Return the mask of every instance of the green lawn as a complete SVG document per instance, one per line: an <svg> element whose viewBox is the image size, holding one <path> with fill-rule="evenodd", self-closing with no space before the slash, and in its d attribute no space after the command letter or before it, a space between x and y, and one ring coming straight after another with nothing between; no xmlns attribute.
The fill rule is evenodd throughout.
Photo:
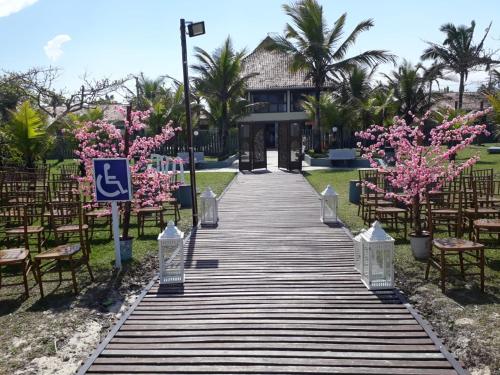
<svg viewBox="0 0 500 375"><path fill-rule="evenodd" d="M396 239L395 265L397 285L415 301L420 302L418 306L442 336L449 341L453 348L459 348L464 337L473 335L478 347L468 345L457 351L463 350L466 364L471 366L483 363L493 365L498 364L498 356L491 358L491 353L500 352L500 339L498 329L500 309L498 302L500 298L500 243L494 239L489 243L486 252L486 293L479 292L478 277L468 278L466 283L459 277L453 279L453 285L447 284L447 294L443 295L438 287L438 273L434 269L428 282L424 280L425 261L418 261L412 256L409 241L403 239L403 233L388 230L388 233ZM348 197L349 181L359 179L358 170L317 170L304 173L305 177L319 193L330 183L339 194L339 217L355 235L364 226L363 222L357 214L358 206L349 202ZM482 158L474 168L494 168L497 174L500 173L500 155L488 154L486 150L491 144L483 146L473 146L459 154L459 160L479 152ZM464 317L476 323L470 327L455 327L455 322Z"/></svg>

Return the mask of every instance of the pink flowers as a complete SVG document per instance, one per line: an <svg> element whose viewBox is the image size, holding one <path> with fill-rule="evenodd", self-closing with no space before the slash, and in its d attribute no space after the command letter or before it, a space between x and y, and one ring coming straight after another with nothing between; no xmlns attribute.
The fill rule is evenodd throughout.
<svg viewBox="0 0 500 375"><path fill-rule="evenodd" d="M172 190L178 187L171 182L172 173L165 174L146 166L151 162L150 155L168 140L175 136L175 131L169 122L163 127L161 133L152 137L145 137L137 135L145 128L150 111L138 111L132 113L130 125L125 119L125 130L130 136L128 155L125 155L125 146L122 133L119 128L105 120L84 123L74 130L74 135L79 144L79 149L75 153L85 164L86 176L80 178L81 188L86 196L94 198L92 163L92 158L124 157L131 161L131 175L134 188L134 199L133 204L135 208L147 206L152 206L168 199ZM125 110L121 107L118 111L125 116Z"/></svg>
<svg viewBox="0 0 500 375"><path fill-rule="evenodd" d="M476 155L462 163L455 162L452 157L468 146L481 134L488 134L485 124L476 125L472 124L486 114L487 110L467 114L442 123L430 130L429 134L424 133L424 124L430 113L426 113L422 118L414 116L412 124L407 124L403 118L395 117L392 125L386 128L379 125L373 125L366 131L355 133L362 141L357 144L362 149L363 157L369 160L373 168L379 166L375 158L385 156L384 146L394 149L394 167L385 171L387 183L391 186L393 192L387 193L383 188L364 181L366 187L385 194L386 199L393 198L413 206L414 210L420 210L419 203L425 193L431 190L440 190L445 182L452 180L461 174L463 170L473 165L480 158ZM420 217L419 211L414 216L418 221ZM416 230L419 231L420 223L416 223Z"/></svg>

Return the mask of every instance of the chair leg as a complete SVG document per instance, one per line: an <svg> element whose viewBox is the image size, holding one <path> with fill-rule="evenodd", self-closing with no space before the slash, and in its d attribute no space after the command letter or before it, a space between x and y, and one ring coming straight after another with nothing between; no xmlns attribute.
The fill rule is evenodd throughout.
<svg viewBox="0 0 500 375"><path fill-rule="evenodd" d="M446 271L446 264L445 255L443 250L441 250L440 258L441 268L441 287L442 293L445 293L445 289Z"/></svg>
<svg viewBox="0 0 500 375"><path fill-rule="evenodd" d="M26 298L29 298L29 289L27 275L29 270L29 266L27 260L25 260L22 265L23 271L22 269L23 275L23 282L25 290Z"/></svg>
<svg viewBox="0 0 500 375"><path fill-rule="evenodd" d="M464 279L465 281L465 275L464 264L463 253L461 252L459 252L459 256L460 268L462 276Z"/></svg>
<svg viewBox="0 0 500 375"><path fill-rule="evenodd" d="M40 262L39 260L35 260L35 266L36 274L38 275L39 291L40 289L41 298L44 298L43 284L42 279L42 275L40 267Z"/></svg>
<svg viewBox="0 0 500 375"><path fill-rule="evenodd" d="M484 292L485 277L484 272L484 266L485 260L484 253L484 249L481 249L480 252L480 281L481 291Z"/></svg>
<svg viewBox="0 0 500 375"><path fill-rule="evenodd" d="M74 267L73 259L71 258L69 258L69 266L71 274L72 279L73 287L75 294L78 294L78 288L77 284L76 275Z"/></svg>
<svg viewBox="0 0 500 375"><path fill-rule="evenodd" d="M89 259L87 256L85 259L85 264L89 273L92 283L95 280L89 263Z"/></svg>

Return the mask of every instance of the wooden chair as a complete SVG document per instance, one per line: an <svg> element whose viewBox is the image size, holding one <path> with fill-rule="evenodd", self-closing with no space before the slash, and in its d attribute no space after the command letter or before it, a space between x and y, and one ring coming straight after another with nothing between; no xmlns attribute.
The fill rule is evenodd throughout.
<svg viewBox="0 0 500 375"><path fill-rule="evenodd" d="M88 232L89 228L86 222L86 218L82 213L82 204L79 202L51 202L49 204L51 215L51 222L52 228L56 242L61 242L69 239L70 237L79 236L84 238L84 244L88 247L87 250L90 254L89 239Z"/></svg>
<svg viewBox="0 0 500 375"><path fill-rule="evenodd" d="M144 229L146 225L146 222L150 222L154 223L151 226L160 228L160 231L164 229L165 225L164 215L165 211L164 207L160 205L161 206L157 206L145 207L139 208L133 211L137 217L138 237L144 235Z"/></svg>
<svg viewBox="0 0 500 375"><path fill-rule="evenodd" d="M26 208L22 206L8 206L4 207L0 207L0 230L5 227L5 220L9 220L12 216L18 217L23 216L23 228L24 226L23 239L24 247L10 248L0 250L0 288L10 286L15 286L24 285L25 293L26 297L29 297L28 274L32 271L35 277L35 282L37 280L30 254L27 230L27 221ZM20 267L23 279L22 283L14 283L4 284L3 282L2 269L5 266L11 267L16 266Z"/></svg>
<svg viewBox="0 0 500 375"><path fill-rule="evenodd" d="M358 207L358 215L361 215L365 223L370 223L374 220L376 208L382 206L389 207L393 205L391 201L385 200L382 194L372 190L363 185L362 188L362 193L360 199L360 204ZM359 181L361 182L366 181L372 183L377 186L383 186L385 182L384 180L384 176L374 169L359 169Z"/></svg>
<svg viewBox="0 0 500 375"><path fill-rule="evenodd" d="M481 219L485 219L489 218L491 219L500 218L500 210L494 207L483 207L479 204L478 197L477 184L475 180L471 180L471 191L465 191L463 195L465 196L464 203L464 211L463 209L464 216L468 221L468 225L469 239L472 239L473 231L473 224L474 220Z"/></svg>
<svg viewBox="0 0 500 375"><path fill-rule="evenodd" d="M481 233L490 235L491 236L496 235L498 243L500 243L500 219L478 219L473 221L474 233L474 241L479 242Z"/></svg>
<svg viewBox="0 0 500 375"><path fill-rule="evenodd" d="M459 238L434 238L434 230L432 209L430 199L426 196L427 206L428 230L431 237L431 249L425 273L425 279L427 280L429 275L430 267L433 266L439 270L440 274L441 291L445 294L445 286L447 275L448 267L453 266L459 266L462 277L465 277L465 265L470 266L477 266L479 269L479 273L469 273L468 275L480 275L480 285L481 291L484 291L484 245L479 243ZM451 256L458 256L460 263L455 263L447 262L447 258ZM435 248L439 252L434 252ZM468 259L469 257L473 260Z"/></svg>
<svg viewBox="0 0 500 375"><path fill-rule="evenodd" d="M102 203L92 202L86 204L87 208L85 210L84 214L86 218L86 222L89 227L90 231L90 239L92 239L98 223L103 226L108 228L109 236L110 240L112 237L112 216L111 209L109 205Z"/></svg>
<svg viewBox="0 0 500 375"><path fill-rule="evenodd" d="M386 223L390 225L391 229L398 230L398 224L402 225L404 229L404 239L408 238L407 237L408 211L408 210L404 208L398 207L394 205L390 206L379 206L377 197L375 197L375 218L382 223Z"/></svg>
<svg viewBox="0 0 500 375"><path fill-rule="evenodd" d="M462 232L462 224L463 220L462 209L462 195L459 189L455 190L454 188L444 187L443 191L430 193L428 195L432 209L434 227L442 225L447 227L448 235L451 236L453 228L455 238L456 237L460 237Z"/></svg>
<svg viewBox="0 0 500 375"><path fill-rule="evenodd" d="M46 192L40 191L30 192L28 204L22 195L20 195L18 201L17 199L15 204L25 206L28 223L26 230L27 230L28 240L32 237L36 238L38 252L41 252L43 246L46 248L46 240L44 224L45 217L46 199L47 197ZM25 229L22 224L23 217L11 217L11 225L6 230L6 234L8 237L21 238L24 234Z"/></svg>
<svg viewBox="0 0 500 375"><path fill-rule="evenodd" d="M58 271L59 275L59 283L63 282L62 273L66 267L70 270L74 293L78 294L78 287L76 279L76 270L85 266L89 273L92 281L94 280L91 268L89 263L90 249L88 241L88 227L83 223L82 208L81 203L77 202L52 202L51 209L54 216L55 223L60 223L61 225L55 227L54 232L56 236L56 241L60 243L73 240L75 233L78 239L77 243L69 243L63 244L43 252L35 256L35 267L39 282L40 291L42 298L44 297L43 284L42 278L45 274Z"/></svg>

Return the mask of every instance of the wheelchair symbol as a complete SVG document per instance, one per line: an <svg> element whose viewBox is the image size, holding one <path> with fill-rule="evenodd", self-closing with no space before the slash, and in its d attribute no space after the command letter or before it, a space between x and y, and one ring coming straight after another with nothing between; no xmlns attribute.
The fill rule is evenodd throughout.
<svg viewBox="0 0 500 375"><path fill-rule="evenodd" d="M111 198L128 193L128 190L123 188L122 183L115 178L117 177L108 174L111 167L110 163L104 163L103 167L104 171L104 183L107 188L111 185L116 185L117 189L113 192L109 193L103 188L102 183L103 176L98 174L96 182L96 187L100 194L102 194L104 197Z"/></svg>

